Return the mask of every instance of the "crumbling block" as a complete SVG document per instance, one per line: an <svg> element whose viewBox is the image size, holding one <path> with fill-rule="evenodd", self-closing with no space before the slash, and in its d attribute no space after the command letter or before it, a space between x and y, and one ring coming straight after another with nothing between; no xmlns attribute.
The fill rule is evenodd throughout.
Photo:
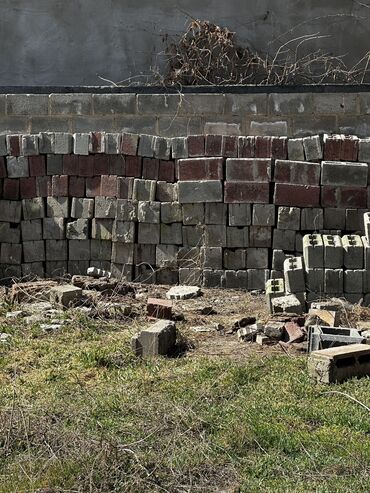
<svg viewBox="0 0 370 493"><path fill-rule="evenodd" d="M289 294L284 296L273 298L271 302L272 306L272 313L276 314L281 313L290 313L298 315L302 314L302 305L297 296L293 294Z"/></svg>
<svg viewBox="0 0 370 493"><path fill-rule="evenodd" d="M303 260L302 257L294 257L284 260L284 275L286 290L289 293L301 293L305 292L305 280Z"/></svg>
<svg viewBox="0 0 370 493"><path fill-rule="evenodd" d="M78 287L70 285L63 285L61 286L57 286L51 289L50 294L50 302L60 305L64 307L68 307L78 301L82 296L82 289Z"/></svg>
<svg viewBox="0 0 370 493"><path fill-rule="evenodd" d="M166 320L157 321L154 325L145 329L135 336L133 337L131 342L132 348L136 356L147 357L161 355L167 355L174 347L176 343L176 327L173 321Z"/></svg>

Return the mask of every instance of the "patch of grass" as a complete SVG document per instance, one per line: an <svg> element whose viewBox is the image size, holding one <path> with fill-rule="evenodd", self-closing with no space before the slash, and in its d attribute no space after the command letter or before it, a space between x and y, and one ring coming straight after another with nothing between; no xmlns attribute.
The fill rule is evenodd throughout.
<svg viewBox="0 0 370 493"><path fill-rule="evenodd" d="M12 334L11 341L0 346L0 493L119 492L239 492L248 493L261 492L282 493L287 491L328 493L345 492L368 493L370 489L370 416L364 408L340 395L323 395L326 388L312 383L307 376L305 357L289 357L285 355L255 355L243 361L208 357L162 358L145 361L137 360L130 351L130 334L135 331L134 323L111 324L79 317L56 333L45 334L36 327L14 326L0 328ZM361 378L331 387L369 404L370 378Z"/></svg>

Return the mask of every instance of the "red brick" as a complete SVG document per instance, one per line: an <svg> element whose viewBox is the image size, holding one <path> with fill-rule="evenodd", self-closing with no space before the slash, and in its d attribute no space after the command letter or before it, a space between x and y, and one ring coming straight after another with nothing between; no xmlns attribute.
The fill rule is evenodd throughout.
<svg viewBox="0 0 370 493"><path fill-rule="evenodd" d="M118 177L117 178L117 198L124 199L131 199L132 197L134 178L128 177L130 178Z"/></svg>
<svg viewBox="0 0 370 493"><path fill-rule="evenodd" d="M37 177L36 178L36 189L37 197L46 197L51 195L52 184L51 183L51 176L39 176Z"/></svg>
<svg viewBox="0 0 370 493"><path fill-rule="evenodd" d="M275 205L304 207L316 207L320 205L320 187L318 186L307 185L276 183L275 186L274 201Z"/></svg>
<svg viewBox="0 0 370 493"><path fill-rule="evenodd" d="M206 135L205 140L205 156L213 157L222 156L222 136L220 135Z"/></svg>
<svg viewBox="0 0 370 493"><path fill-rule="evenodd" d="M117 195L117 176L115 175L102 175L101 178L101 190L100 194L101 196L110 197L116 197Z"/></svg>
<svg viewBox="0 0 370 493"><path fill-rule="evenodd" d="M78 175L87 177L94 176L94 156L85 156L79 155L78 158Z"/></svg>
<svg viewBox="0 0 370 493"><path fill-rule="evenodd" d="M23 199L29 199L34 198L37 196L36 189L36 178L34 177L22 177L24 178L20 178L20 198Z"/></svg>
<svg viewBox="0 0 370 493"><path fill-rule="evenodd" d="M170 320L172 317L172 301L170 300L150 298L147 301L147 315L149 318L164 319Z"/></svg>
<svg viewBox="0 0 370 493"><path fill-rule="evenodd" d="M192 135L194 136L189 136L187 137L188 149L188 156L191 157L200 157L205 155L205 137L202 135Z"/></svg>
<svg viewBox="0 0 370 493"><path fill-rule="evenodd" d="M125 176L125 160L124 155L121 154L117 155L110 155L109 158L109 172L108 174L112 175L121 176Z"/></svg>
<svg viewBox="0 0 370 493"><path fill-rule="evenodd" d="M135 156L137 155L138 144L139 140L139 136L136 134L124 133L123 135L122 133L121 144L121 153L126 155Z"/></svg>
<svg viewBox="0 0 370 493"><path fill-rule="evenodd" d="M318 163L305 162L301 161L276 160L274 170L274 181L277 183L285 183L309 185L320 185L320 179L321 165Z"/></svg>
<svg viewBox="0 0 370 493"><path fill-rule="evenodd" d="M109 170L110 166L109 161L109 156L104 154L95 154L93 160L94 158L93 165L93 172L94 176L100 176L104 174L109 174Z"/></svg>
<svg viewBox="0 0 370 493"><path fill-rule="evenodd" d="M238 157L241 158L250 158L255 157L255 137L253 136L248 136L246 137L239 137L238 142Z"/></svg>
<svg viewBox="0 0 370 493"><path fill-rule="evenodd" d="M175 180L175 166L174 161L165 161L161 160L159 164L159 169L158 180L173 183Z"/></svg>
<svg viewBox="0 0 370 493"><path fill-rule="evenodd" d="M265 182L269 182L271 179L271 159L245 158L239 158L235 159L227 159L226 164L226 180L230 181Z"/></svg>
<svg viewBox="0 0 370 493"><path fill-rule="evenodd" d="M159 172L159 159L143 158L142 165L142 179L158 180Z"/></svg>
<svg viewBox="0 0 370 493"><path fill-rule="evenodd" d="M3 198L9 200L18 200L19 198L19 179L11 179L5 178L3 184Z"/></svg>
<svg viewBox="0 0 370 493"><path fill-rule="evenodd" d="M8 154L14 156L20 156L21 154L21 143L22 135L8 135L7 138L7 146Z"/></svg>
<svg viewBox="0 0 370 493"><path fill-rule="evenodd" d="M46 174L46 167L45 156L41 155L37 155L39 156L31 156L28 158L29 162L29 168L30 176L45 176Z"/></svg>
<svg viewBox="0 0 370 493"><path fill-rule="evenodd" d="M238 137L236 136L223 136L222 141L222 156L227 158L231 158L239 156L238 155Z"/></svg>
<svg viewBox="0 0 370 493"><path fill-rule="evenodd" d="M226 181L225 184L225 203L269 203L269 190L270 188L269 183L248 182L232 181Z"/></svg>
<svg viewBox="0 0 370 493"><path fill-rule="evenodd" d="M5 161L4 157L0 156L0 178L4 178L8 175L7 174L6 168Z"/></svg>
<svg viewBox="0 0 370 493"><path fill-rule="evenodd" d="M92 153L100 153L104 152L104 133L100 132L92 132L91 135L91 149Z"/></svg>
<svg viewBox="0 0 370 493"><path fill-rule="evenodd" d="M256 136L255 139L255 157L260 158L271 158L272 152L272 139L271 137L263 136Z"/></svg>
<svg viewBox="0 0 370 493"><path fill-rule="evenodd" d="M81 198L85 197L85 178L77 176L71 176L69 179L69 196L72 197L77 197Z"/></svg>
<svg viewBox="0 0 370 493"><path fill-rule="evenodd" d="M66 175L56 175L52 176L52 196L57 197L67 197L68 195L68 176Z"/></svg>
<svg viewBox="0 0 370 493"><path fill-rule="evenodd" d="M271 157L274 159L287 159L288 155L288 141L287 137L272 137L271 144Z"/></svg>
<svg viewBox="0 0 370 493"><path fill-rule="evenodd" d="M344 161L353 161L351 162L357 161L358 155L359 145L359 141L358 137L352 136L345 136L343 139L341 149L341 160Z"/></svg>
<svg viewBox="0 0 370 493"><path fill-rule="evenodd" d="M181 181L204 180L223 180L223 158L197 158L195 159L182 159L178 160L178 179Z"/></svg>
<svg viewBox="0 0 370 493"><path fill-rule="evenodd" d="M127 156L126 159L126 176L130 177L141 178L142 174L142 158L137 156Z"/></svg>
<svg viewBox="0 0 370 493"><path fill-rule="evenodd" d="M101 177L99 176L95 176L97 177L87 177L86 180L86 197L95 197L100 195L100 191L101 185L100 187L101 181Z"/></svg>
<svg viewBox="0 0 370 493"><path fill-rule="evenodd" d="M79 159L78 155L68 154L70 155L63 155L63 174L66 175L77 175L79 172Z"/></svg>
<svg viewBox="0 0 370 493"><path fill-rule="evenodd" d="M324 139L324 158L325 160L336 161L340 161L341 159L341 150L343 138L339 135L332 135L334 136L329 136Z"/></svg>
<svg viewBox="0 0 370 493"><path fill-rule="evenodd" d="M367 208L367 188L353 187L343 187L325 186L321 186L321 203L323 207L354 208Z"/></svg>

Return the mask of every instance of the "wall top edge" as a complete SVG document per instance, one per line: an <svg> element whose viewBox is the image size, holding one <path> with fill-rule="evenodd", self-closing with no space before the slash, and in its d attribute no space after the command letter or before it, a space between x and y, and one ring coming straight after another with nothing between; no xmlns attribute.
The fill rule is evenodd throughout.
<svg viewBox="0 0 370 493"><path fill-rule="evenodd" d="M0 86L0 94L49 94L53 93L68 94L80 93L109 94L121 94L125 93L138 94L178 94L179 92L190 94L249 94L292 93L355 93L370 92L370 84L355 85L343 84L322 84L316 85L279 86L273 85L269 86L239 85L211 86L187 86L179 87L147 86L44 86Z"/></svg>

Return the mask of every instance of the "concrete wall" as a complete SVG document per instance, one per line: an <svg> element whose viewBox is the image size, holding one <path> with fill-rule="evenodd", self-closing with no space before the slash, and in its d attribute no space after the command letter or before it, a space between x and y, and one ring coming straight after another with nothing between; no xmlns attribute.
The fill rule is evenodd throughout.
<svg viewBox="0 0 370 493"><path fill-rule="evenodd" d="M225 133L225 127L219 124L228 123L227 132L248 135L271 135L302 136L318 133L338 133L353 134L363 137L370 136L370 92L352 92L316 93L305 93L207 94L137 94L133 93L115 94L0 94L0 132L21 132L37 133L41 131L61 131L78 132L105 131L109 132L120 131L155 134L169 137L203 133Z"/></svg>
<svg viewBox="0 0 370 493"><path fill-rule="evenodd" d="M95 85L101 83L97 75L118 82L141 74L145 77L132 79L143 83L152 73L151 69L160 63L163 48L162 35L176 36L183 31L189 17L205 19L224 25L237 32L240 41L264 52L276 52L277 48L289 40L307 34L317 34L330 37L318 40L309 45L311 49L319 47L337 55L346 55L349 64L362 57L368 49L368 20L370 12L365 3L352 0L332 0L326 3L319 0L232 0L226 2L222 0L162 0L155 2L148 0L73 0L2 0L0 22L0 85Z"/></svg>

